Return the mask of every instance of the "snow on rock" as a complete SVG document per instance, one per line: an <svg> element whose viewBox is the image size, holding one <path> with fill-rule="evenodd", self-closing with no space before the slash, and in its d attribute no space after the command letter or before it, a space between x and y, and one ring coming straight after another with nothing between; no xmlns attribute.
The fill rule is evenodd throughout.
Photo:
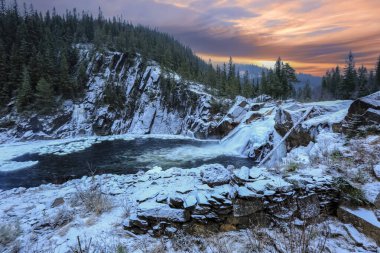
<svg viewBox="0 0 380 253"><path fill-rule="evenodd" d="M216 164L210 166L210 165L202 167L201 170L202 182L212 186L227 184L230 180L231 176L231 171L230 171L223 166L219 165L220 164Z"/></svg>
<svg viewBox="0 0 380 253"><path fill-rule="evenodd" d="M175 91L170 95L179 101L175 106L167 104L170 99L164 97L160 84L161 67L155 62L150 60L143 66L141 56L108 51L95 54L91 59L86 47L81 48L81 60L89 62L87 72L89 79L84 97L78 101L64 101L54 114L46 116L36 115L26 117L19 114L14 110L0 119L0 124L10 126L0 130L0 143L8 143L17 140L53 139L62 138L71 138L80 136L111 135L128 133L133 134L181 134L186 135L191 132L199 136L207 136L208 129L221 116L216 116L210 113L210 100L215 98L205 92L205 87L199 84L183 81L178 77ZM122 89L125 99L124 105L105 104L106 88L112 86Z"/></svg>
<svg viewBox="0 0 380 253"><path fill-rule="evenodd" d="M377 218L373 211L368 209L362 208L350 208L345 206L341 206L338 210L337 215L338 213L338 218L344 222L352 224L345 227L350 235L357 243L364 244L364 240L358 236L358 231L351 225L353 225L357 228L361 230L363 233L372 238L378 243L380 243L380 222ZM365 245L364 247L369 249L374 247L376 249L376 245L368 245L370 246Z"/></svg>
<svg viewBox="0 0 380 253"><path fill-rule="evenodd" d="M77 244L77 236L83 242L91 239L95 244L101 240L115 240L123 245L137 243L141 244L141 240L151 240L150 234L157 236L175 232L184 224L183 229L192 227L191 224L210 224L222 230L228 223L233 227L245 226L248 214L251 220L261 217L259 212L263 210L274 217L282 217L284 204L292 198L297 201L295 206L286 207L286 211L302 219L294 210L302 208L303 217L314 214L315 210L324 210L324 205L334 202L334 194L329 187L331 182L312 176L304 176L311 184L315 184L316 188L299 190L298 186L294 187L288 177L277 176L271 175L265 168L253 168L249 170L249 182L245 182L238 186L223 179L225 183L211 187L203 182L207 173L216 169L224 171L223 165L209 165L205 165L198 168L186 169L173 168L165 171L157 167L145 173L140 173L133 175L100 175L92 178L86 177L69 181L61 185L54 185L50 184L28 189L20 188L4 191L0 191L0 225L9 222L18 222L20 226L20 233L16 242L21 252L29 252L33 248L43 251L49 250L53 245L55 252L66 252L73 246ZM94 185L98 185L100 190L111 202L109 210L99 215L87 210L82 202L77 197L78 191L95 190ZM7 252L13 247L12 244L0 246L0 250ZM320 202L308 195L309 191L324 200ZM133 232L136 236L128 237L129 233L123 229ZM126 204L129 215L125 216ZM316 182L323 182L320 186ZM322 205L320 209L314 207ZM313 211L309 210L312 205Z"/></svg>
<svg viewBox="0 0 380 253"><path fill-rule="evenodd" d="M374 171L375 175L379 180L380 178L380 164L378 164L374 166Z"/></svg>
<svg viewBox="0 0 380 253"><path fill-rule="evenodd" d="M27 168L32 167L37 164L38 164L38 161L32 161L20 162L10 161L6 161L0 164L0 172L6 172L18 170Z"/></svg>

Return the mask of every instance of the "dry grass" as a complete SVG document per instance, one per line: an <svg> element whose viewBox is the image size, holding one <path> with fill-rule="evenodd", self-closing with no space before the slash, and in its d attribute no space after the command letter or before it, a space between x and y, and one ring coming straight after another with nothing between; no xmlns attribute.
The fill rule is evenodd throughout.
<svg viewBox="0 0 380 253"><path fill-rule="evenodd" d="M64 226L69 223L74 219L74 213L73 211L68 209L67 206L62 206L62 207L58 209L58 211L54 217L49 222L51 226L55 228Z"/></svg>
<svg viewBox="0 0 380 253"><path fill-rule="evenodd" d="M108 196L102 193L99 185L90 185L92 186L86 189L82 189L81 187L76 187L77 192L74 195L71 200L72 204L77 206L78 205L83 204L87 212L92 212L98 215L99 215L112 209L112 203Z"/></svg>
<svg viewBox="0 0 380 253"><path fill-rule="evenodd" d="M20 234L21 234L21 230L20 225L18 221L14 221L16 222L1 224L0 227L0 245L6 246L7 245L15 241Z"/></svg>

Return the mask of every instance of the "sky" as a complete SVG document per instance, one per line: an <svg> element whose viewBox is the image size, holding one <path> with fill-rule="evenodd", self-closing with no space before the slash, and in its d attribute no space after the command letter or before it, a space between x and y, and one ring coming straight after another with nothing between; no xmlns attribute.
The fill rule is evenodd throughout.
<svg viewBox="0 0 380 253"><path fill-rule="evenodd" d="M32 3L37 10L45 11L54 7L60 12L76 7L79 11L84 10L97 15L100 6L105 17L120 16L133 23L146 25L168 33L190 47L201 57L207 61L220 62L227 61L229 56L233 56L234 62L254 64L261 66L271 66L279 56L284 60L288 62L299 72L317 75L323 75L327 69L338 65L344 66L346 56L351 49L354 53L357 65L365 64L368 68L373 68L380 53L380 0L347 0L343 1L333 0L252 0L24 0L28 5Z"/></svg>

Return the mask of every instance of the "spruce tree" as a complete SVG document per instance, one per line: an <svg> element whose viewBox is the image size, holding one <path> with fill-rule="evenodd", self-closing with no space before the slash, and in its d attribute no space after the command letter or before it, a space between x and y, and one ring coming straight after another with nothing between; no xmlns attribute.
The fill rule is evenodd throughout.
<svg viewBox="0 0 380 253"><path fill-rule="evenodd" d="M355 62L353 53L350 51L348 56L346 60L346 66L344 70L343 82L342 83L340 91L340 97L343 99L348 99L352 98L355 91L357 75L355 68Z"/></svg>
<svg viewBox="0 0 380 253"><path fill-rule="evenodd" d="M312 98L312 92L310 82L311 81L307 80L302 92L303 100L308 101L310 101Z"/></svg>
<svg viewBox="0 0 380 253"><path fill-rule="evenodd" d="M62 94L65 98L72 98L74 95L73 87L69 73L69 68L65 54L62 54L60 61L59 76L59 88Z"/></svg>
<svg viewBox="0 0 380 253"><path fill-rule="evenodd" d="M358 70L358 90L357 97L363 97L369 94L368 83L367 73L367 69L362 65Z"/></svg>
<svg viewBox="0 0 380 253"><path fill-rule="evenodd" d="M79 67L77 77L77 88L78 88L80 92L82 92L86 86L88 80L88 76L86 70L86 68L83 62L82 62Z"/></svg>
<svg viewBox="0 0 380 253"><path fill-rule="evenodd" d="M380 90L380 57L379 55L378 61L376 65L376 75L375 79L376 85L375 90L377 90L375 91Z"/></svg>
<svg viewBox="0 0 380 253"><path fill-rule="evenodd" d="M30 80L29 72L26 66L24 65L22 73L22 83L20 88L19 89L17 97L17 108L19 111L23 111L23 110L28 108L31 104L33 99L33 92L31 87Z"/></svg>
<svg viewBox="0 0 380 253"><path fill-rule="evenodd" d="M0 106L4 105L7 102L8 98L7 89L8 91L7 82L7 78L6 59L6 54L4 48L4 46L2 40L0 40Z"/></svg>
<svg viewBox="0 0 380 253"><path fill-rule="evenodd" d="M41 78L38 82L36 88L36 108L42 112L43 113L47 113L51 111L53 107L54 103L54 94L52 86L45 78Z"/></svg>

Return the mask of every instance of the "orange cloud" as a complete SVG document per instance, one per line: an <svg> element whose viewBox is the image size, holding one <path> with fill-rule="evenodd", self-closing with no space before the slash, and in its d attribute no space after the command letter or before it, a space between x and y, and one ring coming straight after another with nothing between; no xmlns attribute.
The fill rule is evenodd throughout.
<svg viewBox="0 0 380 253"><path fill-rule="evenodd" d="M208 58L212 57L214 61L232 56L236 61L254 63L271 62L279 56L295 65L298 71L321 75L329 68L344 64L344 60L349 50L353 51L356 57L357 64L362 64L373 67L380 52L380 0L350 0L342 1L320 0L176 0L114 0L110 1L98 0L49 0L24 0L28 3L33 3L37 9L46 10L56 6L58 10L77 8L91 11L96 14L98 6L102 8L105 16L123 16L129 21L157 28L171 34L194 49L200 56Z"/></svg>
<svg viewBox="0 0 380 253"><path fill-rule="evenodd" d="M235 56L235 60L242 62L251 62L270 61L280 56L294 64L297 70L315 74L323 74L327 68L344 63L344 58L350 49L355 53L358 64L364 64L372 68L380 52L380 4L378 0L318 1L295 0L291 1L274 1L270 2L261 0L247 1L217 1L219 6L241 8L252 13L252 17L247 16L241 17L237 16L226 19L221 18L221 21L231 23L227 27L223 24L208 28L209 35L217 40L229 39L233 37L240 42L233 45L226 46L224 52L210 52L199 46L195 48L201 57L213 57L217 61L230 55ZM197 12L208 13L213 7L204 6L198 6ZM200 1L187 1L187 8L192 8L193 4ZM245 51L241 52L233 47L244 47ZM178 1L165 1L174 3Z"/></svg>

